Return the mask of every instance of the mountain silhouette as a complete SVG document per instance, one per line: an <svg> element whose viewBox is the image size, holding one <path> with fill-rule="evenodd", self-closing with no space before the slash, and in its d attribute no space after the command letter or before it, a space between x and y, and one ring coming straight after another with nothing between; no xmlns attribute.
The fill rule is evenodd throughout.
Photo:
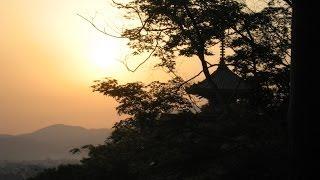
<svg viewBox="0 0 320 180"><path fill-rule="evenodd" d="M110 135L112 129L87 129L82 127L76 126L70 126L61 124L57 124L51 126L40 129L31 133L18 135L14 136L10 135L0 135L0 160L16 161L29 160L61 159L76 159L81 157L69 153L69 150L76 147L80 147L87 144L103 144L104 140Z"/></svg>

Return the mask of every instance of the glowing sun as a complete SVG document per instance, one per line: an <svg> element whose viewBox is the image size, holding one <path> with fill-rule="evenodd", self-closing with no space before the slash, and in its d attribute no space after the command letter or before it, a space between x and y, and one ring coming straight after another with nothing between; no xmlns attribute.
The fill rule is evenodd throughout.
<svg viewBox="0 0 320 180"><path fill-rule="evenodd" d="M89 60L95 68L104 69L104 70L109 69L115 68L118 64L120 62L116 62L119 60L120 56L120 51L119 47L117 43L111 40L107 40L103 38L99 39L93 39L90 45L89 56Z"/></svg>

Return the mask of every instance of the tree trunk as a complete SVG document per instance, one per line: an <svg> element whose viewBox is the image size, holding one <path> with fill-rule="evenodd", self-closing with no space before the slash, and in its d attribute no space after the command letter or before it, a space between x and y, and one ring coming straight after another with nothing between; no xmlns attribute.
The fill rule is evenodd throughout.
<svg viewBox="0 0 320 180"><path fill-rule="evenodd" d="M313 93L316 85L319 81L313 79L314 76L312 68L314 68L313 62L310 60L317 60L310 58L311 55L316 53L315 47L312 43L316 37L312 32L313 25L315 30L315 23L318 22L315 15L311 15L312 11L307 7L318 7L316 4L309 1L298 0L293 3L292 45L293 43L292 52L292 56L290 72L290 101L288 113L289 153L290 164L289 179L292 180L307 180L312 179L310 175L316 175L319 180L319 170L313 169L319 167L318 163L315 159L315 155L320 152L314 153L312 148L319 142L314 133L319 131L318 127L310 120L319 120L319 114L316 109L314 112L312 109L317 107L312 106L308 103L320 92ZM312 117L312 113L317 116Z"/></svg>

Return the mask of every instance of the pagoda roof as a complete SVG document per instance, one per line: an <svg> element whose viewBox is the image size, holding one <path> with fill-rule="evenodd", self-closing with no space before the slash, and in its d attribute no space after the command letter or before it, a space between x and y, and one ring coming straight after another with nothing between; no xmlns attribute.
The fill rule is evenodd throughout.
<svg viewBox="0 0 320 180"><path fill-rule="evenodd" d="M224 38L225 38L224 31L221 37L220 58L220 63L219 61L218 67L211 75L211 77L220 92L225 93L243 92L247 92L250 88L243 80L243 79L229 69L225 63L225 56L224 58L225 53ZM217 88L212 85L212 83L207 80L207 78L202 81L192 85L188 88L187 87L187 92L191 94L194 94L204 96L211 96L212 94L216 89Z"/></svg>
<svg viewBox="0 0 320 180"><path fill-rule="evenodd" d="M215 83L220 91L224 91L225 92L230 91L234 91L241 92L246 91L250 88L249 87L239 76L230 70L224 62L222 59L219 64L217 69L211 75L212 78ZM202 93L199 91L204 91L211 92L215 89L210 82L206 79L189 87L187 91L192 94L198 94Z"/></svg>

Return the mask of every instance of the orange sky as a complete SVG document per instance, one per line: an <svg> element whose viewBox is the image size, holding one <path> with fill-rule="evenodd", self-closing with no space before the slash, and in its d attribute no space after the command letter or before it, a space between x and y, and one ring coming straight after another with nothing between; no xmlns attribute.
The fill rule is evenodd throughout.
<svg viewBox="0 0 320 180"><path fill-rule="evenodd" d="M88 17L93 16L98 12L97 23L109 25L118 25L118 11L110 7L107 0L10 0L1 2L0 11L0 61L1 65L0 78L1 85L0 92L0 134L15 134L29 132L53 124L59 123L82 126L89 128L96 128L111 127L114 122L119 119L114 108L116 104L113 100L91 92L90 86L93 80L100 79L104 77L114 77L124 82L133 81L150 81L154 79L166 79L165 74L152 70L152 64L145 65L143 69L136 73L127 72L125 68L115 59L122 59L127 52L125 42L104 36L82 19L76 15L78 13Z"/></svg>
<svg viewBox="0 0 320 180"><path fill-rule="evenodd" d="M113 28L106 31L113 33L116 28L121 28L124 22L120 20L121 15L118 10L110 6L110 0L2 0L0 7L0 62L1 66L0 73L0 134L16 134L28 132L50 125L59 123L71 125L77 125L89 128L98 128L111 127L119 118L115 110L116 102L110 98L106 98L99 94L91 92L90 86L93 80L100 79L104 77L113 77L123 82L161 80L165 80L169 77L160 70L154 70L152 64L146 64L139 71L134 73L128 72L122 64L117 61L122 59L129 53L124 41L108 37L96 31L93 27L78 16L77 13L87 17L96 16L95 22L99 25ZM180 72L186 78L200 71L200 66L197 60L178 61ZM136 61L144 59L142 57Z"/></svg>

